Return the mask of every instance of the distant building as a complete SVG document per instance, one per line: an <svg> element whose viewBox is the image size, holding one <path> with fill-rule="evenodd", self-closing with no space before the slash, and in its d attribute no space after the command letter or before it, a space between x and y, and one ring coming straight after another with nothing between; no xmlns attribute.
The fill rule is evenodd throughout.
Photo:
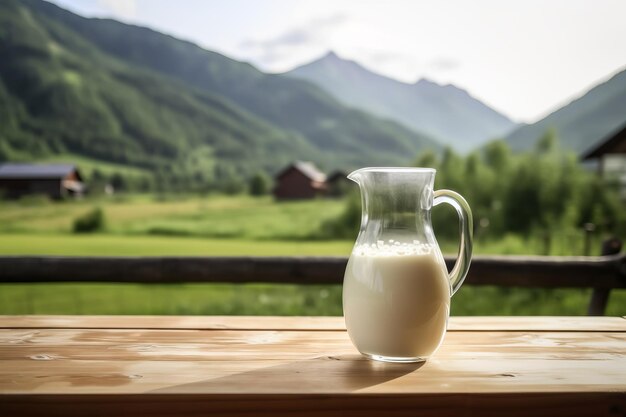
<svg viewBox="0 0 626 417"><path fill-rule="evenodd" d="M69 196L79 196L84 193L85 187L81 176L76 166L69 164L39 164L17 163L0 164L0 193L7 198L19 198L26 195L40 194L46 195L53 199L59 199Z"/></svg>
<svg viewBox="0 0 626 417"><path fill-rule="evenodd" d="M323 195L326 191L326 175L319 170L312 162L297 161L290 165L279 173L275 178L276 185L273 191L274 196L278 199L308 199Z"/></svg>
<svg viewBox="0 0 626 417"><path fill-rule="evenodd" d="M346 194L352 185L345 172L337 170L330 174L326 180L327 188L327 194L330 196L342 196Z"/></svg>
<svg viewBox="0 0 626 417"><path fill-rule="evenodd" d="M620 194L623 201L626 201L626 123L623 126L612 133L581 155L581 159L585 161L598 160L598 164L599 174L604 178L610 181L616 181L620 187Z"/></svg>

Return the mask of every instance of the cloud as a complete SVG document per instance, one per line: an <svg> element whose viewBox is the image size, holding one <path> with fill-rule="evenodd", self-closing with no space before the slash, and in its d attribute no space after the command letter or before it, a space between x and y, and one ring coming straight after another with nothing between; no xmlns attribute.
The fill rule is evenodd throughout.
<svg viewBox="0 0 626 417"><path fill-rule="evenodd" d="M115 17L130 19L136 16L137 9L137 5L135 0L98 0L98 4L112 12Z"/></svg>
<svg viewBox="0 0 626 417"><path fill-rule="evenodd" d="M239 44L240 48L254 55L257 60L268 64L277 62L297 49L308 48L321 48L328 49L327 40L336 29L348 20L348 15L341 13L316 18L309 21L301 27L291 29L273 38L263 40L251 39L245 40Z"/></svg>

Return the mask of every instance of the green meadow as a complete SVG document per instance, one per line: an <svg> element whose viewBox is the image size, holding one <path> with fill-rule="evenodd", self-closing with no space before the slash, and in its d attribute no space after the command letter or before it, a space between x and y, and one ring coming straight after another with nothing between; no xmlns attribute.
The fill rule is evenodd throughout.
<svg viewBox="0 0 626 417"><path fill-rule="evenodd" d="M349 240L322 240L315 236L324 221L338 216L346 205L340 200L324 200L278 203L267 197L231 196L182 196L134 195L53 203L35 198L0 204L0 255L145 256L224 256L249 255L262 256L287 255L348 256L353 242ZM199 284L145 285L127 284L1 284L0 289L0 314L208 314L341 315L341 286ZM465 286L454 296L451 313L459 315L584 315L591 290L555 289L521 289ZM476 253L493 254L541 254L541 240L509 235L494 241L477 235ZM72 233L72 221L95 207L103 208L106 221L105 230L87 234ZM626 315L626 291L613 291L606 314ZM555 240L554 251L564 252L566 248L578 248L571 242L582 241L582 236L564 236ZM456 241L441 241L444 252L455 253Z"/></svg>
<svg viewBox="0 0 626 417"><path fill-rule="evenodd" d="M104 235L172 236L266 240L298 240L309 239L325 220L335 217L343 210L344 203L339 200L323 200L277 203L269 197L229 196L212 196L203 198L183 195L136 195L50 203L44 200L28 199L24 202L3 202L0 211L0 233L68 234L72 232L72 224L75 218L97 207L101 207L105 212L106 220Z"/></svg>

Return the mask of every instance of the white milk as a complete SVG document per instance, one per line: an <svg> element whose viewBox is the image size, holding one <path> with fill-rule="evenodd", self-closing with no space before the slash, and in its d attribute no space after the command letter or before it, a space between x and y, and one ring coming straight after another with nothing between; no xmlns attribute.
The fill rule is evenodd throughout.
<svg viewBox="0 0 626 417"><path fill-rule="evenodd" d="M379 240L378 245L363 245L355 247L348 263L344 279L343 306L347 329L354 344L360 352L370 355L399 358L427 358L439 347L445 333L450 304L451 290L444 262L430 246L417 242L401 245L395 242L384 243Z"/></svg>

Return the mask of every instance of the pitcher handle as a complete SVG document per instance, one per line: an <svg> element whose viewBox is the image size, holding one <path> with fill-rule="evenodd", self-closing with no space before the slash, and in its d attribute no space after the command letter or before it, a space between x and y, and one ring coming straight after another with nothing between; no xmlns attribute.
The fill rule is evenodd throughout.
<svg viewBox="0 0 626 417"><path fill-rule="evenodd" d="M460 288L468 272L471 260L473 249L473 219L471 209L466 200L459 194L453 191L442 189L434 192L433 206L443 203L447 203L456 209L459 219L460 239L459 250L457 260L452 270L449 275L452 291L451 296Z"/></svg>

